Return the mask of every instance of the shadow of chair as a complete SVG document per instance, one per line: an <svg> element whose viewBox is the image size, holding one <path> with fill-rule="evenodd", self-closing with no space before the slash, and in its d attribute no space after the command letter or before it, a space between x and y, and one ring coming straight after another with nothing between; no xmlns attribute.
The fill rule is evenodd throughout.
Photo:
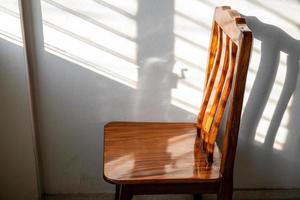
<svg viewBox="0 0 300 200"><path fill-rule="evenodd" d="M271 119L270 120L270 124L266 132L266 136L264 146L267 150L273 149L275 138L283 117L285 111L294 91L295 91L296 87L299 68L297 63L300 59L300 41L293 38L283 30L273 25L264 23L256 17L250 16L245 16L248 26L252 30L254 38L261 41L261 58L259 66L252 89L249 96L249 100L246 104L241 127L246 134L244 135L247 141L253 141L256 133L257 127L270 96L272 88L275 83L276 74L278 73L278 69L280 62L280 53L282 52L287 54L286 65L286 72L281 92L278 96L278 101L275 102L275 109Z"/></svg>
<svg viewBox="0 0 300 200"><path fill-rule="evenodd" d="M205 85L206 85L202 106L196 123L173 123L151 122L109 122L104 129L104 179L111 183L116 184L116 199L124 200L131 199L133 195L146 194L182 194L187 193L191 194L214 193L218 194L218 199L232 199L233 181L233 171L240 119L246 79L252 44L252 34L245 21L236 11L227 6L216 8L213 23ZM223 143L221 151L216 143L219 127L222 118L226 119L226 125ZM224 114L226 103L230 110Z"/></svg>

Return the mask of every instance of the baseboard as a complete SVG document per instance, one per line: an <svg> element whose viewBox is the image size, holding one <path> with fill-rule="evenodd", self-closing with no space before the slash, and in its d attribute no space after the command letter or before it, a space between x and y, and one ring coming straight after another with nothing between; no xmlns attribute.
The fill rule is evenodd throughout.
<svg viewBox="0 0 300 200"><path fill-rule="evenodd" d="M300 189L235 189L234 192L234 200L300 200ZM113 200L114 194L112 193L103 193L101 194L46 194L44 198L46 200ZM192 200L191 195L144 195L140 196L136 196L133 200L170 200L168 199L177 200ZM206 194L208 195L203 195L203 200L215 200L217 195L212 195Z"/></svg>
<svg viewBox="0 0 300 200"><path fill-rule="evenodd" d="M300 198L300 188L298 189L236 189L234 192L234 199L243 200L264 200L262 199L269 200L290 200L295 199L299 200Z"/></svg>

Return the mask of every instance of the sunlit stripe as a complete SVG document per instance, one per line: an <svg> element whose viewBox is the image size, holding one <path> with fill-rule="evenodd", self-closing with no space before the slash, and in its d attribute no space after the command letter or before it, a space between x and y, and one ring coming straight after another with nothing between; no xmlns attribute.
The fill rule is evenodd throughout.
<svg viewBox="0 0 300 200"><path fill-rule="evenodd" d="M175 3L175 9L176 13L187 19L192 22L206 28L206 29L210 30L210 26L211 24L214 11L214 7L208 6L208 5L197 0L176 0Z"/></svg>
<svg viewBox="0 0 300 200"><path fill-rule="evenodd" d="M109 69L108 69L103 66L98 65L100 64L95 64L87 61L79 57L72 55L71 55L66 52L49 45L45 44L45 50L50 53L78 65L96 73L102 75L120 83L130 87L134 89L137 89L137 85L136 81L131 80L117 73L115 73Z"/></svg>
<svg viewBox="0 0 300 200"><path fill-rule="evenodd" d="M284 113L281 121L280 126L278 130L273 144L273 148L279 150L283 150L283 148L286 142L289 131L288 128L288 124L290 119L290 115L291 105L293 101L293 96L292 96L289 101L286 109Z"/></svg>
<svg viewBox="0 0 300 200"><path fill-rule="evenodd" d="M49 22L60 29L66 30L70 35L70 37L74 37L78 35L82 39L90 41L96 45L100 45L125 56L132 60L135 60L136 54L136 44L133 42L112 33L81 18L59 9L47 3L42 3L43 13L43 20ZM48 34L46 31L44 34Z"/></svg>
<svg viewBox="0 0 300 200"><path fill-rule="evenodd" d="M173 69L173 73L177 74L180 77L188 80L195 81L199 85L203 84L201 82L202 80L204 84L205 76L205 68L203 67L193 65L189 65L184 62L181 61L183 60L178 59L175 63Z"/></svg>
<svg viewBox="0 0 300 200"><path fill-rule="evenodd" d="M176 38L175 43L174 49L175 55L185 60L186 60L196 66L205 66L206 64L206 60L204 59L199 59L202 58L206 58L207 56L207 51L202 50L202 49L188 43L184 41L179 38Z"/></svg>
<svg viewBox="0 0 300 200"><path fill-rule="evenodd" d="M196 69L199 70L197 69L201 70L201 74L202 73L206 71L204 67L203 66L205 65L201 65L194 63L193 63L183 58L176 55L175 54L175 58L174 58L176 63L179 62L184 64L185 65L190 66L188 67Z"/></svg>
<svg viewBox="0 0 300 200"><path fill-rule="evenodd" d="M288 133L288 129L284 127L280 126L277 132L273 146L273 148L279 150L283 150L283 148L285 144Z"/></svg>
<svg viewBox="0 0 300 200"><path fill-rule="evenodd" d="M19 7L18 0L0 0L0 3L1 7L4 7L18 14L19 16Z"/></svg>
<svg viewBox="0 0 300 200"><path fill-rule="evenodd" d="M118 76L124 78L116 78L120 81L125 82L131 87L136 88L136 84L138 79L137 69L139 68L137 66L102 50L94 47L51 28L44 26L44 32L46 32L45 36L45 40L46 46L50 46L54 47L62 52L65 52L72 57L80 58L84 66L91 65L90 63L92 63L93 68L97 68L99 71L103 72L103 75L107 75L111 77L111 74L118 74ZM60 55L59 54L56 50L56 55ZM131 81L125 81L129 79Z"/></svg>
<svg viewBox="0 0 300 200"><path fill-rule="evenodd" d="M111 4L111 2L110 1L98 0L93 0L97 3L108 8L109 9L110 9L126 17L130 18L134 20L136 20L136 15L135 17L136 12L133 13L135 14L131 14L127 9L128 9L128 6L125 9L121 7L123 5L121 4L116 4L118 5ZM131 5L127 3L126 5L127 5ZM123 2L121 1L120 1L118 2Z"/></svg>
<svg viewBox="0 0 300 200"><path fill-rule="evenodd" d="M256 130L256 132L254 140L260 143L264 143L266 137L267 131L269 127L270 123L270 121L263 118L261 118Z"/></svg>
<svg viewBox="0 0 300 200"><path fill-rule="evenodd" d="M182 82L179 80L177 84L177 88L176 89L172 89L171 94L171 103L176 105L183 109L193 113L196 114L199 112L199 108L201 101L203 93L200 89L193 87L192 87L188 84L187 83L189 82Z"/></svg>
<svg viewBox="0 0 300 200"><path fill-rule="evenodd" d="M45 2L50 3L62 9L80 17L84 18L84 19L93 23L97 22L103 24L132 38L136 38L136 32L137 34L136 25L136 21L121 14L113 10L94 1L88 0L84 1L80 0L67 0L63 1L53 0L42 0Z"/></svg>
<svg viewBox="0 0 300 200"><path fill-rule="evenodd" d="M21 27L19 14L16 12L10 9L14 9L14 7L12 3L11 6L4 4L6 6L0 6L0 37L3 39L13 43L20 46L23 46L22 37ZM6 7L9 7L9 10L8 8Z"/></svg>
<svg viewBox="0 0 300 200"><path fill-rule="evenodd" d="M210 30L197 25L186 19L176 14L174 16L174 30L175 36L179 36L188 39L194 43L195 43L205 49L208 47L210 39Z"/></svg>
<svg viewBox="0 0 300 200"><path fill-rule="evenodd" d="M197 113L198 115L199 109L199 108L189 104L184 101L178 99L174 97L172 97L171 100L171 105L173 105L186 111L196 115Z"/></svg>
<svg viewBox="0 0 300 200"><path fill-rule="evenodd" d="M197 48L199 48L205 51L209 50L208 49L207 47L197 43L196 42L189 39L188 38L178 34L174 33L175 37L175 41L177 39L179 39Z"/></svg>
<svg viewBox="0 0 300 200"><path fill-rule="evenodd" d="M112 5L127 12L128 13L129 13L134 16L137 14L138 8L138 0L128 0L124 1L116 0L102 0L102 1ZM101 0L96 0L97 2Z"/></svg>
<svg viewBox="0 0 300 200"><path fill-rule="evenodd" d="M0 38L1 38L5 40L13 43L19 46L23 47L23 42L22 38L15 36L9 33L2 30L1 30L0 31ZM0 26L0 30L1 28Z"/></svg>

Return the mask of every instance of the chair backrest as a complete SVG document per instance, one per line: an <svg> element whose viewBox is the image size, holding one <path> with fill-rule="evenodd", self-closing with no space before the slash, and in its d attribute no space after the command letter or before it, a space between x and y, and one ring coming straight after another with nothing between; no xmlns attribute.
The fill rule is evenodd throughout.
<svg viewBox="0 0 300 200"><path fill-rule="evenodd" d="M203 142L203 147L208 153L209 160L212 161L212 157L214 149L214 145L219 131L219 126L223 116L226 104L230 104L227 112L222 154L221 172L228 161L233 166L235 154L242 106L246 79L251 52L253 39L251 30L247 26L244 18L236 11L227 6L215 8L214 18L212 25L211 39L210 44L207 70L205 84L204 96L201 109L198 116L197 125L200 136Z"/></svg>

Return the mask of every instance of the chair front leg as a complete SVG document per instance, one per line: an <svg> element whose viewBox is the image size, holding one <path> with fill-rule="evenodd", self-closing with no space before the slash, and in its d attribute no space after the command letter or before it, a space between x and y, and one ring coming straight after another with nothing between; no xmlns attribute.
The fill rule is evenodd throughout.
<svg viewBox="0 0 300 200"><path fill-rule="evenodd" d="M119 200L131 200L133 196L133 194L132 190L129 185L122 185L120 186L119 195Z"/></svg>
<svg viewBox="0 0 300 200"><path fill-rule="evenodd" d="M202 194L194 194L193 196L193 200L202 200L203 198L202 199Z"/></svg>
<svg viewBox="0 0 300 200"><path fill-rule="evenodd" d="M120 192L120 186L121 185L117 184L115 186L115 196L114 200L119 200Z"/></svg>

